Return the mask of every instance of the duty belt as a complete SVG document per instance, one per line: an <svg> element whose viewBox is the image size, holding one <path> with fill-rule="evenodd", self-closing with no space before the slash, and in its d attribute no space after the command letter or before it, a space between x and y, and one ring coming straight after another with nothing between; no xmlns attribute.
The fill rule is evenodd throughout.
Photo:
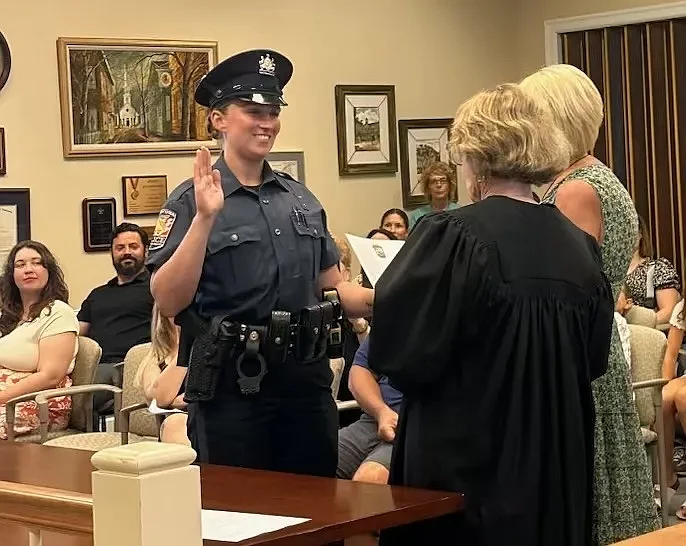
<svg viewBox="0 0 686 546"><path fill-rule="evenodd" d="M228 316L214 316L208 323L188 308L176 318L176 323L182 326L179 353L179 364L189 366L186 394L186 398L189 402L210 400L214 397L218 375L224 362L234 356L239 390L244 394L257 394L260 390L260 386L269 366L284 363L291 354L299 362L317 361L325 356L333 359L342 355L342 338L341 327L342 313L336 290L324 293L324 301L306 308L299 313L292 314L284 311L273 311L267 325L250 325L234 321ZM249 374L249 370L258 370L253 374Z"/></svg>

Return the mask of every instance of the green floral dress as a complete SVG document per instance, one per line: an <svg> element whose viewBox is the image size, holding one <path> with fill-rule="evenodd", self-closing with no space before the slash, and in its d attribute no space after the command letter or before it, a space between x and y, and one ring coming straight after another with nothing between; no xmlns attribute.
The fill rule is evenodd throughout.
<svg viewBox="0 0 686 546"><path fill-rule="evenodd" d="M616 324L613 330L607 374L593 382L593 394L596 408L593 520L593 536L595 544L606 545L655 530L659 524L645 448L641 437L639 420L632 394L630 372L624 356ZM584 180L596 190L601 202L604 232L601 248L604 271L610 281L615 301L623 284L637 239L637 213L629 194L611 170L602 164L577 169L571 173L547 195L543 202L554 203L559 187L567 180Z"/></svg>

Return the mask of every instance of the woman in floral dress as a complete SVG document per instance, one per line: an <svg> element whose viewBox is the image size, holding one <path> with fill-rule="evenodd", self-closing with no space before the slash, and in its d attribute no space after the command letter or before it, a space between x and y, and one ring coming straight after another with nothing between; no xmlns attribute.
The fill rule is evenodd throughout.
<svg viewBox="0 0 686 546"><path fill-rule="evenodd" d="M623 283L638 237L638 222L635 207L627 191L611 170L590 153L595 145L603 118L603 105L601 95L591 80L581 71L571 65L556 65L541 69L521 82L521 87L542 105L550 110L572 146L572 164L555 179L544 196L543 202L553 203L575 224L596 238L600 244L604 271L610 281L615 302ZM596 413L593 524L594 544L606 545L655 530L659 525L648 463L641 435L639 420L632 394L630 372L624 357L616 325L613 331L607 373L592 383Z"/></svg>

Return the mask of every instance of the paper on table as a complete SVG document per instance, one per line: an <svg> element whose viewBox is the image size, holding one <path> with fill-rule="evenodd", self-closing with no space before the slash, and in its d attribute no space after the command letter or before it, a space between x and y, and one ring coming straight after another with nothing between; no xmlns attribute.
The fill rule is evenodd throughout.
<svg viewBox="0 0 686 546"><path fill-rule="evenodd" d="M203 509L201 514L202 528L202 539L229 542L238 542L291 526L309 521L309 519L248 513L207 510Z"/></svg>
<svg viewBox="0 0 686 546"><path fill-rule="evenodd" d="M357 257L371 284L374 287L379 278L403 246L404 241L390 240L372 239L346 234L348 240L353 251Z"/></svg>

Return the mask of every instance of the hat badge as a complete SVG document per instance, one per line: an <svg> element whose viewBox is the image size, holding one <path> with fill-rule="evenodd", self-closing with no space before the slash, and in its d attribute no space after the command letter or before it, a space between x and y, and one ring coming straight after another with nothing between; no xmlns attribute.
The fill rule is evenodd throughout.
<svg viewBox="0 0 686 546"><path fill-rule="evenodd" d="M271 58L269 54L264 54L266 55L260 57L259 64L259 73L263 75L274 76L276 67L275 61Z"/></svg>

